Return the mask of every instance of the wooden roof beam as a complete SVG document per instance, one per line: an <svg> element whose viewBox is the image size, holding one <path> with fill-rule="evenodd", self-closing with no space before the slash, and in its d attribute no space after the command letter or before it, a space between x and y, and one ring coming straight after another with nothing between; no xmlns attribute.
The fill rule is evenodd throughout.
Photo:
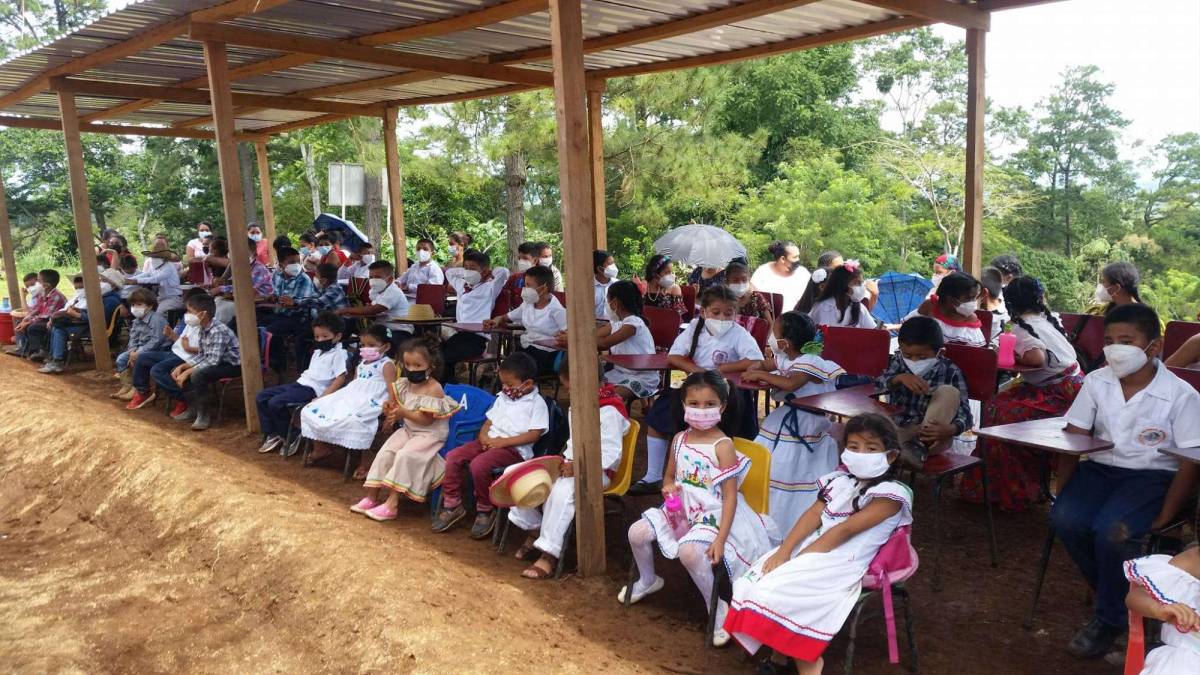
<svg viewBox="0 0 1200 675"><path fill-rule="evenodd" d="M71 78L54 78L50 85L53 90L78 94L117 98L132 97L206 105L211 105L210 94L207 90L132 84ZM359 115L382 115L384 108L383 104L361 104L319 100L291 96L233 93L234 104L269 109Z"/></svg>
<svg viewBox="0 0 1200 675"><path fill-rule="evenodd" d="M374 47L348 44L344 42L271 31L253 30L218 24L192 23L188 35L195 40L214 41L288 53L304 53L309 55L453 75L527 85L550 86L553 80L552 74L547 72L507 67L470 61L407 53Z"/></svg>
<svg viewBox="0 0 1200 675"><path fill-rule="evenodd" d="M986 31L990 29L990 14L972 5L960 4L952 0L853 0L856 2L895 12L903 15L920 17L933 22L945 23L967 29L976 29Z"/></svg>
<svg viewBox="0 0 1200 675"><path fill-rule="evenodd" d="M80 131L87 133L98 133L124 135L166 137L212 140L214 137L212 132L201 130L180 130L164 127L151 127L111 124L80 124ZM57 119L22 117L0 115L0 127L40 129L62 131L61 121ZM239 140L252 142L264 139L263 135L256 132L239 134Z"/></svg>

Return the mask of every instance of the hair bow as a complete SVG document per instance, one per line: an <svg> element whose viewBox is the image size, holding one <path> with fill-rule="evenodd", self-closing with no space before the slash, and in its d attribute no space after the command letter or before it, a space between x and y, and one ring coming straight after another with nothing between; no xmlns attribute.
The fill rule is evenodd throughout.
<svg viewBox="0 0 1200 675"><path fill-rule="evenodd" d="M813 283L819 284L824 283L827 277L828 271L824 268L818 268L812 273L810 278Z"/></svg>
<svg viewBox="0 0 1200 675"><path fill-rule="evenodd" d="M861 265L859 261L855 259L851 259L849 260L845 260L842 266L845 270L852 273L857 272L861 270Z"/></svg>

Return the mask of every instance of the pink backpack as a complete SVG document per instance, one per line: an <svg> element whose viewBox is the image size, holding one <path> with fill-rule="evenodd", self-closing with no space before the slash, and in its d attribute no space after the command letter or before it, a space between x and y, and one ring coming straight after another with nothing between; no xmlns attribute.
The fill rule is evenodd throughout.
<svg viewBox="0 0 1200 675"><path fill-rule="evenodd" d="M906 525L896 529L878 551L870 563L862 584L863 591L881 591L887 632L889 659L894 665L899 662L891 588L892 584L904 581L914 575L919 565L918 555L911 542L911 525Z"/></svg>

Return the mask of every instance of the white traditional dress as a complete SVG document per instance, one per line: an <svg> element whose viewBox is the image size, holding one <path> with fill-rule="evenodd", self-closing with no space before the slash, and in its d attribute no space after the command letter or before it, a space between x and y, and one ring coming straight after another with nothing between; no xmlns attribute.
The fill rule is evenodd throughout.
<svg viewBox="0 0 1200 675"><path fill-rule="evenodd" d="M1125 575L1130 582L1142 586L1148 594L1158 602L1164 604L1180 603L1190 606L1193 610L1200 611L1200 580L1184 570L1169 564L1170 555L1151 555L1125 562ZM1161 630L1161 639L1164 644L1150 652L1145 659L1142 675L1172 675L1186 673L1200 673L1200 632L1181 633L1171 623L1163 623Z"/></svg>
<svg viewBox="0 0 1200 675"><path fill-rule="evenodd" d="M395 383L394 389L399 405L411 411L431 413L433 420L426 426L408 420L388 438L373 461L364 484L365 488L389 488L419 503L425 502L430 491L439 486L443 480L445 463L440 453L448 438L450 417L458 411L460 405L452 398L444 395L440 397L416 394L411 391L412 385L405 377Z"/></svg>
<svg viewBox="0 0 1200 675"><path fill-rule="evenodd" d="M809 413L785 404L776 408L763 420L756 441L771 450L770 501L770 515L781 531L787 532L817 498L817 480L834 470L839 465L839 440L827 435L832 423L825 416ZM783 353L775 353L776 374L785 375L804 372L810 380L793 392L774 390L771 395L774 400L782 402L790 395L801 397L834 391L836 379L845 372L839 365L816 355L801 354L791 360Z"/></svg>
<svg viewBox="0 0 1200 675"><path fill-rule="evenodd" d="M377 431L383 403L388 399L387 384L383 372L386 365L392 363L391 359L383 357L372 362L359 364L355 379L346 386L331 394L313 400L304 407L301 414L301 424L303 437L355 450L364 450L370 447Z"/></svg>
<svg viewBox="0 0 1200 675"><path fill-rule="evenodd" d="M825 502L820 526L796 548L791 559L764 576L761 568L775 549L759 558L748 573L734 580L732 603L724 627L752 655L764 644L780 653L810 662L819 657L842 626L858 599L863 578L872 559L897 528L911 524L912 491L905 484L892 481L881 482L860 494L862 482L844 471L834 471L819 480L820 499ZM857 497L859 510L875 498L892 499L902 503L896 514L845 542L835 550L824 553L799 553L830 529L843 522L856 511L854 502Z"/></svg>
<svg viewBox="0 0 1200 675"><path fill-rule="evenodd" d="M720 468L714 444L689 443L689 430L676 435L674 440L675 480L679 487L684 512L690 527L681 539L677 539L667 520L665 511L660 507L648 509L642 514L653 530L661 553L668 559L677 559L680 544L699 544L706 550L719 533L722 510L721 483L733 479L739 487L750 467L750 460L738 452L736 464L725 469ZM724 549L724 559L730 578L735 579L746 571L752 562L779 541L778 532L771 518L754 512L739 491L737 495L737 508Z"/></svg>

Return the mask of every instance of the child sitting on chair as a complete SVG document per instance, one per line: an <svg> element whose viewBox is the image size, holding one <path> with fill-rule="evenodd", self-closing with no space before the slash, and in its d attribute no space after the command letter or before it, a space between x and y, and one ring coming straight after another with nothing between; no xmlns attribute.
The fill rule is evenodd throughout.
<svg viewBox="0 0 1200 675"><path fill-rule="evenodd" d="M509 519L513 524L530 533L516 554L517 559L526 560L536 551L541 551L540 557L521 574L528 579L546 579L552 576L565 545L567 530L575 515L575 485L572 441L568 440L563 456L559 477L554 483L546 502L540 507L529 508L515 507L509 510ZM622 460L624 436L630 427L627 411L623 401L611 385L602 385L599 393L600 415L600 458L603 471L602 486L607 489L615 471ZM564 388L569 388L568 362L564 359L558 375Z"/></svg>
<svg viewBox="0 0 1200 675"><path fill-rule="evenodd" d="M14 328L17 348L8 353L27 357L34 361L46 358L50 330L49 325L51 317L65 308L68 299L56 288L61 278L58 271L53 269L44 269L38 275L39 283L30 289L28 313Z"/></svg>
<svg viewBox="0 0 1200 675"><path fill-rule="evenodd" d="M380 324L373 324L360 336L359 361L355 376L348 385L312 401L301 410L302 437L313 440L313 452L309 459L309 465L333 455L333 445L361 453L360 464L356 474L365 477L367 462L365 458L376 436L384 403L394 396L391 385L397 380L397 369L392 359L387 356L392 346L392 334L388 328Z"/></svg>
<svg viewBox="0 0 1200 675"><path fill-rule="evenodd" d="M533 457L533 444L549 429L549 410L534 381L537 371L533 359L523 352L516 352L506 357L498 370L503 392L490 409L476 440L455 448L446 457L445 477L442 486L442 508L435 517L432 528L437 533L447 532L467 514L462 493L468 470L474 485L476 518L469 534L474 539L483 539L491 533L495 523L495 511L490 499L489 488L494 478L491 472Z"/></svg>
<svg viewBox="0 0 1200 675"><path fill-rule="evenodd" d="M956 364L941 355L943 339L940 324L931 317L917 316L905 320L898 334L899 353L892 354L887 369L878 379L879 388L889 391L890 403L901 409L894 417L901 439L901 458L908 466L919 469L930 454L939 454L949 448L953 438L973 426L965 377Z"/></svg>
<svg viewBox="0 0 1200 675"><path fill-rule="evenodd" d="M395 398L384 405L385 421L389 429L399 422L404 423L386 441L372 463L365 480L366 495L349 509L377 521L394 520L397 516L401 495L417 503L425 502L429 493L443 482L445 462L440 453L449 435L449 418L460 408L455 400L446 396L440 383L434 378L440 371L437 339L427 334L423 337L410 339L401 345L399 352L403 367L394 387Z"/></svg>
<svg viewBox="0 0 1200 675"><path fill-rule="evenodd" d="M280 449L289 433L293 408L311 401L315 398L330 395L346 384L348 354L341 343L344 326L341 318L332 312L322 311L310 322L315 350L307 368L295 382L262 389L255 398L264 440L258 451L263 454Z"/></svg>
<svg viewBox="0 0 1200 675"><path fill-rule="evenodd" d="M982 323L976 314L982 287L979 281L970 275L963 272L955 271L943 278L933 294L906 318L911 318L919 315L932 317L939 323L945 341L965 344L980 347L987 346L988 342L982 331Z"/></svg>
<svg viewBox="0 0 1200 675"><path fill-rule="evenodd" d="M1143 536L1172 522L1194 489L1198 466L1158 452L1159 448L1200 448L1200 393L1160 364L1162 341L1158 315L1145 304L1130 304L1113 307L1104 318L1106 366L1085 376L1084 384L1066 415L1067 432L1085 434L1114 443L1113 450L1091 453L1084 462L1059 461L1058 478L1061 488L1050 515L1055 532L1095 593L1094 618L1074 635L1067 650L1078 658L1103 657L1127 628L1127 612L1123 601L1129 588L1121 567L1140 550Z"/></svg>
<svg viewBox="0 0 1200 675"><path fill-rule="evenodd" d="M541 343L548 341L556 341L556 337L567 327L566 309L551 292L553 285L553 275L550 269L539 265L531 268L524 273L525 285L521 292L522 304L504 315L482 322L485 328L506 328L513 322L525 328L520 337L520 351L530 356L537 365L537 376L553 375L561 352L553 347Z"/></svg>
<svg viewBox="0 0 1200 675"><path fill-rule="evenodd" d="M1138 614L1161 622L1161 646L1153 650L1145 659L1142 675L1168 675L1200 672L1200 544L1193 542L1181 553L1173 557L1165 555L1152 555L1125 562L1124 570L1131 587L1126 598L1126 606ZM1193 537L1200 538L1200 508L1198 508L1192 523Z"/></svg>
<svg viewBox="0 0 1200 675"><path fill-rule="evenodd" d="M188 325L185 314L173 329L169 326L163 328L163 335L169 348L165 347L158 351L140 351L136 360L131 362L133 396L125 408L129 410L135 410L144 407L154 401L157 395L153 388L153 382L164 377L169 377L169 373L180 364L187 362L194 362L199 356L199 346L200 326ZM184 293L183 298L185 305L190 298L197 295L208 295L207 290L198 287L190 289ZM175 413L186 414L187 406L176 406Z"/></svg>
<svg viewBox="0 0 1200 675"><path fill-rule="evenodd" d="M192 421L192 431L206 431L211 425L209 407L212 397L212 387L220 379L241 376L241 359L238 338L228 327L215 319L216 308L214 299L206 294L189 296L186 305L185 324L198 328L199 351L195 359L175 366L167 376L163 376L161 365L152 371L158 389L178 402L172 417L183 422Z"/></svg>
<svg viewBox="0 0 1200 675"><path fill-rule="evenodd" d="M608 287L606 313L608 324L597 328L596 339L598 348L615 355L652 355L656 352L652 334L642 314L643 305L642 294L632 281L622 280L614 282ZM624 399L652 397L660 387L660 373L652 371L634 371L618 366L614 366L603 374L604 380L615 388L616 393Z"/></svg>
<svg viewBox="0 0 1200 675"><path fill-rule="evenodd" d="M865 414L852 417L845 426L841 467L818 480L819 498L802 515L779 546L757 560L748 572L734 579L731 609L723 627L752 655L765 644L779 656L797 659L798 672L804 675L820 673L823 666L822 654L857 602L869 564L897 528L912 524L912 491L894 478L900 443L895 425L882 414Z"/></svg>
<svg viewBox="0 0 1200 675"><path fill-rule="evenodd" d="M148 289L137 286L129 297L130 311L132 318L129 327L129 335L126 349L116 357L115 363L117 376L121 383L121 388L110 397L120 400L128 401L133 399L135 392L133 385L133 371L140 353L161 351L167 348L170 344L166 335L167 322L163 315L157 312L157 295Z"/></svg>
<svg viewBox="0 0 1200 675"><path fill-rule="evenodd" d="M731 385L717 371L702 371L688 376L680 390L684 430L675 435L662 488L663 498L681 498L682 508L673 516L664 506L649 509L629 530L628 536L639 575L632 587L622 587L618 595L618 601L634 603L663 588L664 580L655 574L652 544L656 543L664 558L680 559L707 604L714 581L713 567L723 562L731 579L736 579L748 569L749 562L765 554L778 539L774 523L753 510L738 489L750 467L750 460L736 451L732 441L718 424L730 426L741 413L736 404L727 410ZM729 605L722 601L717 605L713 646L725 645L731 636L722 628Z"/></svg>

